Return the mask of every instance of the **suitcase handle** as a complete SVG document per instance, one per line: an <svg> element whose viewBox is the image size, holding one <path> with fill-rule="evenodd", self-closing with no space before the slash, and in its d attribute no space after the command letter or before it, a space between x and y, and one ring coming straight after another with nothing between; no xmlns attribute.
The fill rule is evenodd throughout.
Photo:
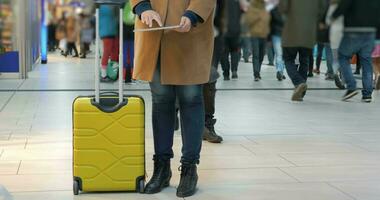
<svg viewBox="0 0 380 200"><path fill-rule="evenodd" d="M126 0L94 0L94 2L97 6L102 5L117 5L121 6L126 3Z"/></svg>
<svg viewBox="0 0 380 200"><path fill-rule="evenodd" d="M100 80L99 76L100 72L99 73L100 63L100 56L99 52L100 46L99 25L99 8L96 8L96 36L95 45L96 49L95 54L95 102L99 103L100 101ZM123 57L123 8L120 8L119 13L119 39L120 37L119 44L119 81L118 79L119 86L118 90L119 100L119 104L123 104L123 62L124 64ZM115 5L117 4L112 4Z"/></svg>

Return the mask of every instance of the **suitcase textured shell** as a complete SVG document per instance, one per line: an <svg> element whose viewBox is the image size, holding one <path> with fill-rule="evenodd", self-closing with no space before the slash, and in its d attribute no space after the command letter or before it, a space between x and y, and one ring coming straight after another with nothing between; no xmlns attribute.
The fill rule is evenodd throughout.
<svg viewBox="0 0 380 200"><path fill-rule="evenodd" d="M127 103L115 111L103 110L101 105L96 106L92 97L78 97L73 104L73 172L74 180L78 181L80 190L85 191L136 191L138 182L145 179L145 108L143 99L138 97L126 97ZM113 102L115 106L118 101L118 97L101 97L101 102Z"/></svg>

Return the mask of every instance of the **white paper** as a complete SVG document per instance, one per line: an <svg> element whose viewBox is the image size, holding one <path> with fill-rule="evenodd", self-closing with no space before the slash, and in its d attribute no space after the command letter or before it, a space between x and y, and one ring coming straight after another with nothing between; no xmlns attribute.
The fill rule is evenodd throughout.
<svg viewBox="0 0 380 200"><path fill-rule="evenodd" d="M163 30L176 29L182 27L179 25L175 25L177 26L173 26L159 27L152 28L140 29L135 29L134 32L141 32L156 31Z"/></svg>

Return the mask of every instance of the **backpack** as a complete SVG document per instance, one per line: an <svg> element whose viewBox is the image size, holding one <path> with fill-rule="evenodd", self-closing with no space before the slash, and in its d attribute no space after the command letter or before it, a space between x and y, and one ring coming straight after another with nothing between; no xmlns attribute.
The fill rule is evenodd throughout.
<svg viewBox="0 0 380 200"><path fill-rule="evenodd" d="M124 13L123 20L126 25L134 25L135 23L135 14L133 12L132 7L130 1L126 3L124 9Z"/></svg>

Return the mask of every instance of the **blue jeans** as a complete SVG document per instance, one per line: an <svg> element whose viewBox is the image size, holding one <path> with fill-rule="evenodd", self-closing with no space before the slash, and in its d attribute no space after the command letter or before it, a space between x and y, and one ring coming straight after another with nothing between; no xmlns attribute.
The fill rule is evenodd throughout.
<svg viewBox="0 0 380 200"><path fill-rule="evenodd" d="M275 53L276 63L277 72L281 72L279 73L283 74L285 67L285 65L283 59L282 42L282 40L280 36L273 35L272 37L272 41Z"/></svg>
<svg viewBox="0 0 380 200"><path fill-rule="evenodd" d="M155 152L154 159L170 160L174 155L172 148L175 124L175 109L176 97L178 97L180 109L182 133L182 155L181 162L195 164L199 163L202 140L202 136L205 124L205 115L202 89L202 85L191 85L187 86L181 85L162 85L160 79L160 66L158 65L152 82L150 84L153 104L152 111L153 134L154 138L154 146Z"/></svg>
<svg viewBox="0 0 380 200"><path fill-rule="evenodd" d="M251 37L251 41L253 57L253 65L254 77L258 77L260 76L261 68L265 53L265 49L266 41L264 38L261 38Z"/></svg>
<svg viewBox="0 0 380 200"><path fill-rule="evenodd" d="M346 32L340 45L339 50L339 62L341 67L341 71L347 85L348 90L357 90L356 81L352 72L350 60L354 54L358 54L360 62L362 66L363 71L362 76L363 88L362 93L363 97L371 97L373 90L373 75L372 60L371 56L375 43L375 33L352 33Z"/></svg>

